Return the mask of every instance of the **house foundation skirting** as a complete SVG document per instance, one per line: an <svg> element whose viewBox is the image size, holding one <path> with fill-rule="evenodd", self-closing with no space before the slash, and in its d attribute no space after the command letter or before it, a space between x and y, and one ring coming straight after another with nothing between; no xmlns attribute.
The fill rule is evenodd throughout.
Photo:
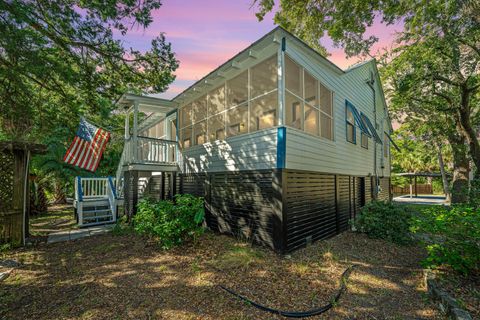
<svg viewBox="0 0 480 320"><path fill-rule="evenodd" d="M314 241L331 237L349 229L349 221L359 214L361 207L376 197L380 200L390 200L390 177L379 178L380 188L376 196L376 179L372 177L350 176L286 169L274 169L236 172L219 172L192 174L165 175L165 181L160 180L152 183L155 188L147 186L149 193L159 199L168 198L176 194L190 194L205 197L206 219L208 227L214 231L240 237L270 248L280 253L287 253L306 246ZM132 192L131 198L125 195L125 208L134 213L133 200L138 198L138 193ZM168 197L158 195L168 194Z"/></svg>

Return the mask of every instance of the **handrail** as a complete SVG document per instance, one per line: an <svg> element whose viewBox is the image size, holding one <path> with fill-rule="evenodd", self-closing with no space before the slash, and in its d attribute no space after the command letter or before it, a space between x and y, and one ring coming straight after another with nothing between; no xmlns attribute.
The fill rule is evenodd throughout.
<svg viewBox="0 0 480 320"><path fill-rule="evenodd" d="M81 182L81 177L79 176L77 176L77 191L78 201L82 202L83 200L83 190Z"/></svg>
<svg viewBox="0 0 480 320"><path fill-rule="evenodd" d="M113 221L116 221L116 201L117 199L115 187L113 182L112 177L109 176L108 179L107 190L107 194L109 202L109 204L113 219Z"/></svg>

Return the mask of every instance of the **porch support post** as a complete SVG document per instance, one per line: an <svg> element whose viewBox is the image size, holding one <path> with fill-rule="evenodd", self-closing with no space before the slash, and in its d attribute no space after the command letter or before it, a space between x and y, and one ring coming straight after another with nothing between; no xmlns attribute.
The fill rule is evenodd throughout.
<svg viewBox="0 0 480 320"><path fill-rule="evenodd" d="M285 61L284 55L286 48L286 39L282 38L281 44L278 51L277 60L277 65L278 87L278 102L279 108L278 125L283 126L285 122L285 89L284 91L285 85L285 65L284 61Z"/></svg>
<svg viewBox="0 0 480 320"><path fill-rule="evenodd" d="M129 124L130 116L130 112L128 109L127 112L125 120L125 140L128 140L130 137L130 122Z"/></svg>
<svg viewBox="0 0 480 320"><path fill-rule="evenodd" d="M133 145L132 150L132 158L135 163L138 158L138 120L139 102L135 100L133 110L134 114L133 121L133 136L132 141Z"/></svg>

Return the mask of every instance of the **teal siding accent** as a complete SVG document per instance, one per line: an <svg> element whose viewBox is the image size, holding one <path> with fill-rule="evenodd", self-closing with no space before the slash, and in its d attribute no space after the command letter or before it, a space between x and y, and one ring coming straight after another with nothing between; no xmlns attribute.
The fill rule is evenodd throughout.
<svg viewBox="0 0 480 320"><path fill-rule="evenodd" d="M277 133L277 168L281 169L285 168L286 162L286 127L279 127Z"/></svg>

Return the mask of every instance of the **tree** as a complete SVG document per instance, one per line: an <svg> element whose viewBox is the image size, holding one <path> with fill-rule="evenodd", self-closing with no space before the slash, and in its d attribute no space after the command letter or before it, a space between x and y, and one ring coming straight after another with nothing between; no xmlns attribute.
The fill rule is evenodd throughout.
<svg viewBox="0 0 480 320"><path fill-rule="evenodd" d="M457 163L463 171L457 171L462 181L469 167L459 163L467 161L463 152L465 140L468 144L470 155L480 174L480 145L477 138L479 107L480 78L479 74L480 58L480 2L463 0L436 0L427 2L411 0L399 1L395 0L373 1L354 0L348 1L298 0L281 0L277 7L274 0L255 0L258 10L257 16L262 19L266 13L279 8L275 15L275 21L311 44L318 46L322 37L326 34L350 56L359 54L370 55L369 50L378 39L374 36L364 37L367 27L372 25L376 17L380 17L385 24L403 22L404 30L398 35L396 47L387 64L395 63L397 69L403 70L402 83L398 86L392 86L393 90L401 89L403 94L392 92L389 98L399 97L404 100L400 105L406 107L412 103L431 106L433 114L445 115L448 120L447 124L453 131L448 130L448 139L453 148L459 149L454 155L459 157ZM398 75L390 71L388 81L395 82ZM421 117L423 111L419 109L416 114ZM407 110L396 110L404 114ZM406 92L408 98L402 97Z"/></svg>
<svg viewBox="0 0 480 320"><path fill-rule="evenodd" d="M173 72L177 67L177 61L162 33L152 41L150 51L143 53L132 48L127 49L122 42L114 37L114 30L124 36L131 27L137 26L144 29L152 22L151 11L160 7L161 3L156 0L131 1L127 0L110 1L50 0L8 0L0 2L0 112L2 116L0 124L4 134L17 139L29 139L50 131L50 128L63 124L74 126L81 114L91 114L101 120L107 117L112 109L113 102L126 91L143 92L162 92L174 79Z"/></svg>
<svg viewBox="0 0 480 320"><path fill-rule="evenodd" d="M114 174L123 144L122 131L124 115L113 111L115 102L124 92L143 93L163 92L174 79L173 73L179 65L170 46L162 33L152 40L150 49L145 52L126 47L121 39L132 28L147 28L152 20L151 11L161 7L160 0L141 0L137 1L123 0L108 1L78 0L0 0L0 139L28 140L48 144L49 154L34 159L33 170L51 184L57 198L65 197L65 191L70 191L74 175L92 175L63 163L62 158L75 133L80 117L83 116L114 133L104 155L98 174Z"/></svg>

